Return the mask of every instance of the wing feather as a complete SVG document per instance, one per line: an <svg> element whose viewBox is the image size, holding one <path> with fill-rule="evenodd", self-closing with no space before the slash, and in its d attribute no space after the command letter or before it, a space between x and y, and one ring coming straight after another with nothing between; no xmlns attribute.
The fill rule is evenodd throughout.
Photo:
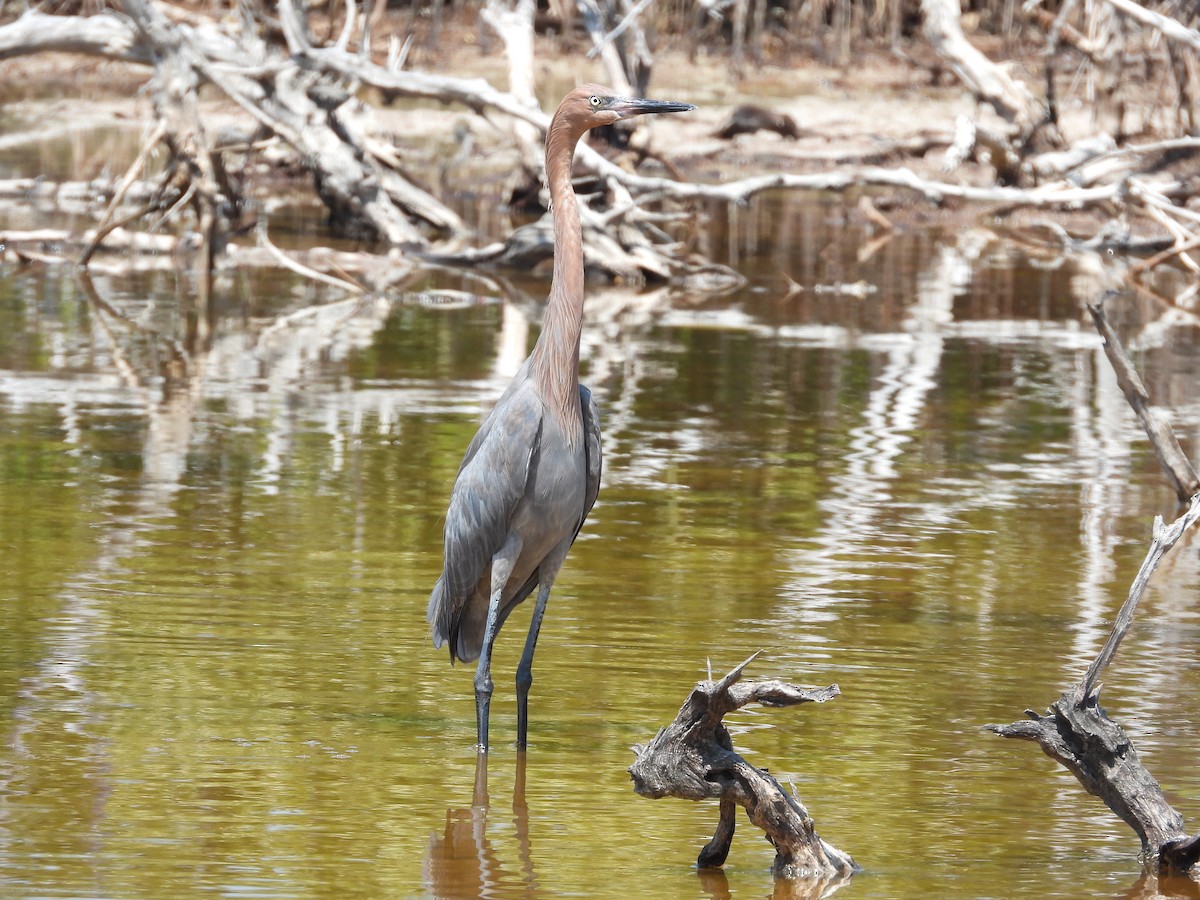
<svg viewBox="0 0 1200 900"><path fill-rule="evenodd" d="M438 648L450 639L453 654L461 612L491 565L492 558L504 545L508 535L509 522L526 489L532 457L537 453L542 425L542 403L531 389L518 389L505 394L470 442L452 492L444 526L444 569L430 596L427 619L433 627L433 642Z"/></svg>
<svg viewBox="0 0 1200 900"><path fill-rule="evenodd" d="M583 512L572 536L572 544L578 535L597 498L600 484L602 463L601 438L598 409L590 390L584 386L579 385L582 415L585 461L585 491ZM535 568L528 578L514 595L506 601L500 612L499 623L503 622L514 608L526 599L539 584L541 568Z"/></svg>
<svg viewBox="0 0 1200 900"><path fill-rule="evenodd" d="M584 506L583 512L576 535L589 514L598 497L602 471L602 450L600 420L597 405L591 392L587 387L579 385L583 425L586 468L586 482Z"/></svg>

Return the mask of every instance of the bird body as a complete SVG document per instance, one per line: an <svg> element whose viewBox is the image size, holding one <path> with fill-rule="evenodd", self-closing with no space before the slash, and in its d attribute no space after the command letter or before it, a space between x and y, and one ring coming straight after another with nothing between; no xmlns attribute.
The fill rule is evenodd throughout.
<svg viewBox="0 0 1200 900"><path fill-rule="evenodd" d="M517 670L518 748L527 743L527 699L532 680L532 658L551 586L598 494L601 470L601 449L598 413L590 392L577 382L584 295L584 266L581 222L570 175L573 152L580 137L589 129L633 115L694 109L688 104L621 98L598 85L585 85L570 92L557 109L546 136L546 167L554 223L555 253L551 286L541 333L533 349L468 446L451 495L444 532L444 569L430 596L427 615L435 647L449 645L451 660L478 661L475 678L478 749L486 752L491 693L490 658L495 637L511 611L537 587L538 594L526 644Z"/></svg>
<svg viewBox="0 0 1200 900"><path fill-rule="evenodd" d="M496 623L497 631L512 610L538 583L542 561L564 558L598 493L601 464L598 417L589 390L576 384L576 402L564 417L555 413L529 376L530 361L526 360L468 447L455 484L446 521L444 570L430 598L429 614L435 647L449 643L452 659L475 661L481 652L492 587L493 565L510 566Z"/></svg>

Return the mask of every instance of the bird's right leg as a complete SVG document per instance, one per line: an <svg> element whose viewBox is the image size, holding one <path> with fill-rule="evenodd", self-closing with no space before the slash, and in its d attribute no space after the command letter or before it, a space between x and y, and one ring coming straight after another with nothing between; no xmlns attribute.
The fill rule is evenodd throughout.
<svg viewBox="0 0 1200 900"><path fill-rule="evenodd" d="M528 710L528 695L533 682L532 667L533 658L548 599L558 571L572 542L568 540L563 542L539 567L540 586L524 650L516 671L517 723L517 748L523 751L527 746Z"/></svg>
<svg viewBox="0 0 1200 900"><path fill-rule="evenodd" d="M481 650L474 679L477 713L477 749L481 754L488 751L488 729L490 710L490 701L494 687L490 672L491 655L498 628L498 622L503 593L520 550L520 540L510 539L492 561L491 572L491 590Z"/></svg>
<svg viewBox="0 0 1200 900"><path fill-rule="evenodd" d="M542 582L532 617L526 644L516 672L517 720L517 749L524 750L527 746L528 710L528 695L533 682L532 663L537 640L552 584L553 577Z"/></svg>

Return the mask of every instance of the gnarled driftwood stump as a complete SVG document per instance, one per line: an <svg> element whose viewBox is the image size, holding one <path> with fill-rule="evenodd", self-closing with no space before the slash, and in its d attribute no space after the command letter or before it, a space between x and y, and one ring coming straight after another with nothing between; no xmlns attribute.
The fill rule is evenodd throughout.
<svg viewBox="0 0 1200 900"><path fill-rule="evenodd" d="M648 744L633 747L637 758L629 769L637 794L655 799L670 796L693 800L720 799L720 820L715 836L698 856L697 865L702 868L722 866L727 858L734 831L737 805L746 809L751 822L761 828L777 850L773 869L780 877L828 881L847 878L860 869L849 856L826 843L818 834L802 802L767 772L748 763L735 751L728 731L722 722L723 715L751 703L777 707L829 700L841 693L836 685L812 691L778 681L739 683L743 671L755 654L718 681L699 681L673 721Z"/></svg>

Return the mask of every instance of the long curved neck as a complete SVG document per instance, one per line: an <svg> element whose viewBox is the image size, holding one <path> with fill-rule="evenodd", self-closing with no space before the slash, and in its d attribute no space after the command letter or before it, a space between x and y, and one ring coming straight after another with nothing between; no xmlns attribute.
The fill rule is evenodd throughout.
<svg viewBox="0 0 1200 900"><path fill-rule="evenodd" d="M554 237L554 253L552 279L542 330L531 355L531 375L546 394L552 407L566 415L579 409L578 368L584 297L584 274L581 225L577 201L571 182L572 156L580 135L556 119L551 124L546 145L546 170L551 202Z"/></svg>

